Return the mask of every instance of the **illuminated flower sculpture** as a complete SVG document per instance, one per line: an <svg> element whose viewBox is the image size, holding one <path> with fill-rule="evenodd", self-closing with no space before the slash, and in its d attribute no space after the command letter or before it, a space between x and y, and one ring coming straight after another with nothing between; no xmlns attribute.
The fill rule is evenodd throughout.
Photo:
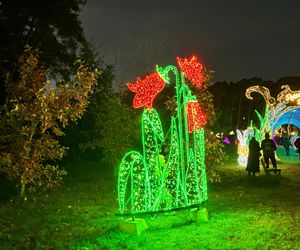
<svg viewBox="0 0 300 250"><path fill-rule="evenodd" d="M149 75L143 80L142 80L138 77L136 81L136 84L132 83L128 83L127 86L131 91L136 93L135 98L134 96L133 104L134 108L145 107L149 109L153 108L152 107L152 104L155 97L159 92L161 92L165 85L164 80L160 77L158 73L154 73L150 75Z"/></svg>
<svg viewBox="0 0 300 250"><path fill-rule="evenodd" d="M185 83L185 77L198 87L203 83L204 78L201 72L203 66L199 64L197 58L193 57L190 61L177 59L182 71L180 72L173 64L164 68L157 66L157 72L147 76L143 79L137 78L137 83L127 83L128 88L135 93L133 104L134 108L144 108L141 119L142 139L142 152L133 150L125 154L119 167L117 191L118 197L119 211L120 215L135 215L191 207L200 207L207 199L207 191L206 174L204 162L205 153L204 146L204 131L203 126L207 122L196 97ZM164 133L159 115L152 106L154 98L164 88L165 84L169 84L175 79L175 84L177 111L176 115L171 117L168 133ZM175 78L169 78L169 72L174 74Z"/></svg>
<svg viewBox="0 0 300 250"><path fill-rule="evenodd" d="M188 129L189 133L193 132L194 130L199 131L206 123L206 117L204 113L203 113L199 104L197 101L191 101L187 103L187 111L188 125Z"/></svg>
<svg viewBox="0 0 300 250"><path fill-rule="evenodd" d="M199 88L200 88L203 83L204 83L205 79L202 73L203 67L203 65L199 62L197 57L195 56L193 56L190 60L186 59L182 59L178 57L177 58L178 65L179 65L181 69L184 73L185 77L192 82L192 84Z"/></svg>

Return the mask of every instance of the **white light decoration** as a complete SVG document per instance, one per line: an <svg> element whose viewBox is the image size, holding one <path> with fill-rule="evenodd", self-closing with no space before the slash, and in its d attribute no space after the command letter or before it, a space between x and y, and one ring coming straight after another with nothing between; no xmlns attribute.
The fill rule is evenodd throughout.
<svg viewBox="0 0 300 250"><path fill-rule="evenodd" d="M238 141L239 139L238 150L238 164L241 166L247 166L248 157L249 149L247 141L249 137L250 133L250 131L249 129L245 129L247 130L241 132L240 130L236 130Z"/></svg>
<svg viewBox="0 0 300 250"><path fill-rule="evenodd" d="M275 105L276 105L276 99L272 97L271 98L270 92L268 88L262 86L256 85L257 86L252 86L246 89L246 90L245 94L247 98L252 100L253 99L251 95L252 92L257 92L261 94L265 100L266 104L271 107Z"/></svg>
<svg viewBox="0 0 300 250"><path fill-rule="evenodd" d="M288 85L282 85L281 87L282 91L278 94L276 99L271 97L269 89L265 87L256 85L257 86L252 86L246 89L246 93L245 94L248 99L253 99L250 93L256 92L261 94L264 98L266 102L266 110L269 111L265 113L265 117L268 127L263 129L266 131L261 131L262 133L269 132L273 134L276 128L284 124L292 124L300 128L300 121L299 117L300 109L300 91L292 91Z"/></svg>

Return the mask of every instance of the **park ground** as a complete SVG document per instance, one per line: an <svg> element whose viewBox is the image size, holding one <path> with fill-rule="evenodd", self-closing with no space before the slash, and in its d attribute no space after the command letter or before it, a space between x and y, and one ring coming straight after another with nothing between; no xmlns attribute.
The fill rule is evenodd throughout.
<svg viewBox="0 0 300 250"><path fill-rule="evenodd" d="M215 169L221 178L221 182L209 183L208 188L209 199L207 205L210 216L209 222L193 223L188 220L188 211L183 211L153 216L143 216L148 225L148 230L139 236L119 231L118 225L124 218L116 217L117 208L115 187L116 183L113 170L102 165L97 161L81 161L65 163L69 174L60 188L46 193L38 193L29 195L26 201L20 199L13 191L12 187L6 183L1 182L0 201L0 249L166 249L289 249L300 249L300 161L295 154L288 157L284 155L283 150L279 148L278 153L280 159L279 166L282 170L281 175L266 176L263 170L255 177L248 175L244 168L237 165L235 159L230 159L222 166L216 166Z"/></svg>

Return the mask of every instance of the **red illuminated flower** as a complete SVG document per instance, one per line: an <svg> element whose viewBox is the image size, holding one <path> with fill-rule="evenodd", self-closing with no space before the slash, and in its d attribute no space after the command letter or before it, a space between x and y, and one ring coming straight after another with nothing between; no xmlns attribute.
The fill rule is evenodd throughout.
<svg viewBox="0 0 300 250"><path fill-rule="evenodd" d="M137 94L134 96L133 105L134 108L145 107L149 108L147 109L152 109L152 104L155 97L159 92L161 92L165 85L164 80L160 77L158 73L154 73L152 74L147 76L142 81L140 77L137 78L136 83L127 83L127 87L133 92Z"/></svg>
<svg viewBox="0 0 300 250"><path fill-rule="evenodd" d="M178 57L177 58L178 65L179 65L181 69L184 73L185 77L192 82L192 84L199 88L200 88L205 79L202 73L203 65L199 62L197 57L195 56L193 56L190 60L189 62L188 59L184 59L184 60Z"/></svg>
<svg viewBox="0 0 300 250"><path fill-rule="evenodd" d="M186 107L187 111L188 125L188 132L190 133L194 131L194 130L199 131L202 126L206 124L206 119L205 115L202 111L200 106L198 102L194 101L189 101L191 102L188 102Z"/></svg>

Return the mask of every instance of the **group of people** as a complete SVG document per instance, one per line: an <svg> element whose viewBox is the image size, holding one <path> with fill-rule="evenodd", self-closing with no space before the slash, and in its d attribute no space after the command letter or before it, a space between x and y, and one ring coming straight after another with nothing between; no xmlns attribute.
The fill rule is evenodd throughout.
<svg viewBox="0 0 300 250"><path fill-rule="evenodd" d="M260 147L258 140L257 142L255 138L253 136L249 142L249 150L248 161L246 170L247 170L250 176L252 172L253 177L258 172L260 172L259 167L259 160L261 155L260 151L262 150L265 163L266 163L266 168L269 168L269 160L271 160L273 168L277 169L277 166L275 156L276 145L274 141L270 139L270 135L267 133L265 134L265 138L262 142Z"/></svg>
<svg viewBox="0 0 300 250"><path fill-rule="evenodd" d="M253 136L249 142L249 148L248 161L246 171L248 171L248 174L251 175L251 173L254 177L257 172L260 172L259 167L260 162L259 162L261 154L260 152L262 149L263 155L263 156L266 166L266 168L269 168L269 160L271 160L273 168L277 169L277 165L275 155L275 151L277 147L275 143L270 137L271 136L267 133L265 134L265 138L262 142L260 146L259 143ZM300 137L298 137L295 142L294 145L296 146L299 156L299 161L300 159Z"/></svg>

